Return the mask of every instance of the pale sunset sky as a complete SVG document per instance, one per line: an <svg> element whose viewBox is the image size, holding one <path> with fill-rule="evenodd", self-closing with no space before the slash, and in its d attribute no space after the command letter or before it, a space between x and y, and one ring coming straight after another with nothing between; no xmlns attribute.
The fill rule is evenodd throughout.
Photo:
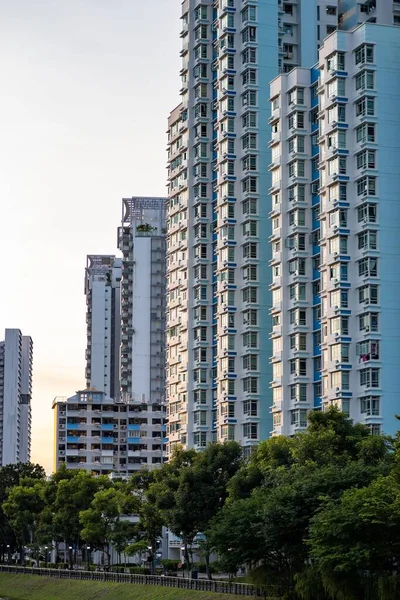
<svg viewBox="0 0 400 600"><path fill-rule="evenodd" d="M53 460L53 415L51 406L54 396L71 394L84 386L86 332L83 284L86 255L93 253L117 254L116 233L121 217L121 197L137 195L163 196L166 192L166 132L168 112L179 103L180 0L0 0L0 248L2 259L0 290L0 340L6 328L19 328L34 341L33 423L33 460L51 471Z"/></svg>

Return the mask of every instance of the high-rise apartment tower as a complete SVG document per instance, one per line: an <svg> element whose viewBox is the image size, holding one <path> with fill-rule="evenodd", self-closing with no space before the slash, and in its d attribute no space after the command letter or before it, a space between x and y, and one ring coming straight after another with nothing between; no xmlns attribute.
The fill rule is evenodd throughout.
<svg viewBox="0 0 400 600"><path fill-rule="evenodd" d="M122 224L118 232L119 248L123 255L121 289L121 400L131 406L140 406L142 411L141 443L145 454L155 451L155 455L148 460L151 464L160 462L159 446L164 450L165 440L165 304L166 282L166 198L134 197L122 200ZM159 422L159 415L153 415L155 408L163 413L162 423Z"/></svg>
<svg viewBox="0 0 400 600"><path fill-rule="evenodd" d="M0 465L21 462L29 462L31 447L31 407L33 346L30 336L23 336L19 329L6 329L4 341L0 342Z"/></svg>
<svg viewBox="0 0 400 600"><path fill-rule="evenodd" d="M95 388L112 398L118 400L120 393L120 332L121 328L120 313L120 284L122 273L122 260L114 256L104 255L88 255L85 273L85 281L87 337L86 360L86 383L88 388Z"/></svg>
<svg viewBox="0 0 400 600"><path fill-rule="evenodd" d="M270 162L269 82L280 72L286 72L301 64L311 66L316 62L318 43L338 25L338 2L255 0L185 0L182 4L182 70L181 104L171 113L169 120L169 184L167 268L167 394L169 410L168 452L178 443L200 449L211 441L236 440L248 451L257 442L268 437L272 428L270 409L272 370L269 360L271 352L270 277L270 197L271 177L267 169Z"/></svg>
<svg viewBox="0 0 400 600"><path fill-rule="evenodd" d="M397 374L400 368L400 311L399 307L400 205L397 199L400 191L400 121L397 114L400 97L400 28L367 23L349 32L339 31L326 38L320 50L318 66L313 69L296 69L287 75L281 75L271 84L272 156L272 209L273 329L273 434L291 435L306 427L307 410L334 405L357 421L368 425L373 433L393 434L399 428L395 416L399 411Z"/></svg>

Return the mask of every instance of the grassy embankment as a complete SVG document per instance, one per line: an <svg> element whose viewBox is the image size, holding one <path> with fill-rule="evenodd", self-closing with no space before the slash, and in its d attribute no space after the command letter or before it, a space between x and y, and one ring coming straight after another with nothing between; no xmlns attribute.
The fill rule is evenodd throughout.
<svg viewBox="0 0 400 600"><path fill-rule="evenodd" d="M40 576L34 576L0 573L0 598L6 598L10 600L229 600L240 597L231 595L164 587L110 583L106 583L95 581L81 581L47 578Z"/></svg>

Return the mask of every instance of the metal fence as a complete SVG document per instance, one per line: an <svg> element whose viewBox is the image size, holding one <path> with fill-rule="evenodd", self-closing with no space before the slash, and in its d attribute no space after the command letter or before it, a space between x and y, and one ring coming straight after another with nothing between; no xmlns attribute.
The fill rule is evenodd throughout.
<svg viewBox="0 0 400 600"><path fill-rule="evenodd" d="M194 590L216 592L241 596L247 596L260 597L264 596L263 592L255 586L251 585L218 580L194 579L181 578L177 577L159 576L105 572L96 572L80 570L49 569L45 568L34 568L4 565L0 565L0 572L13 574L36 575L63 579L86 580L145 585L154 585Z"/></svg>

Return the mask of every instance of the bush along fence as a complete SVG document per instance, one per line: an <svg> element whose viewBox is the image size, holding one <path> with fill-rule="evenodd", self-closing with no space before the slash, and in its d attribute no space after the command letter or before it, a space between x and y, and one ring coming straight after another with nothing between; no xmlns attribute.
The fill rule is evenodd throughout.
<svg viewBox="0 0 400 600"><path fill-rule="evenodd" d="M76 570L34 568L4 565L0 565L0 572L13 574L36 575L63 579L86 580L145 585L154 585L192 590L207 591L243 596L263 597L264 593L261 589L249 584L245 584L226 581L199 579L190 579L177 577L159 576L119 573Z"/></svg>

